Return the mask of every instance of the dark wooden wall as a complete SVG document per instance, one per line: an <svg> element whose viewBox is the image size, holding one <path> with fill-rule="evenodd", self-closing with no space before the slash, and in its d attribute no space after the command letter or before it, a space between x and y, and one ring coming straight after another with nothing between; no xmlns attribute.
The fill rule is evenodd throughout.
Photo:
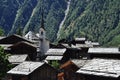
<svg viewBox="0 0 120 80"><path fill-rule="evenodd" d="M57 70L50 66L46 64L44 65L43 66L39 68L34 72L30 75L30 80L57 80Z"/></svg>

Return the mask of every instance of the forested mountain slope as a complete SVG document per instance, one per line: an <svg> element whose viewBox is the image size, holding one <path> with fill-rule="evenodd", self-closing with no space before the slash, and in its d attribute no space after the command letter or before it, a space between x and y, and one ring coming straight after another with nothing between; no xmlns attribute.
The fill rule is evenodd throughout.
<svg viewBox="0 0 120 80"><path fill-rule="evenodd" d="M110 46L119 45L120 41L120 4L119 6L120 2L119 0L72 0L70 10L67 18L63 27L61 31L61 39L62 37L71 39L71 36L75 37L79 37L84 36L88 38L89 40L98 41L102 44L108 46L106 45Z"/></svg>
<svg viewBox="0 0 120 80"><path fill-rule="evenodd" d="M48 38L52 41L56 41L65 38L69 40L71 40L76 37L86 37L89 39L87 40L97 41L101 42L99 43L105 46L118 46L120 42L120 0L44 0L44 2L43 4L43 0L0 0L0 26L4 29L6 33L12 34L16 32L16 30L20 27L22 27L23 31L24 34L30 30L37 32L38 32L40 26L41 12L41 7L44 6L44 14L45 26L47 33ZM60 23L64 20L62 27L59 29ZM66 15L65 12L67 10L69 7L68 12ZM58 39L57 40L57 35L58 31L59 33ZM68 6L68 1L70 1L70 4L68 8Z"/></svg>

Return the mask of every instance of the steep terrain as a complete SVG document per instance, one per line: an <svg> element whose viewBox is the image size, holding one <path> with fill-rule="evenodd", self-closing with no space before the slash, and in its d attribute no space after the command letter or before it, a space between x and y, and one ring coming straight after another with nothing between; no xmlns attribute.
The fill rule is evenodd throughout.
<svg viewBox="0 0 120 80"><path fill-rule="evenodd" d="M87 40L97 41L101 42L99 43L105 46L118 46L120 43L120 4L119 6L120 2L119 0L0 0L0 26L4 29L6 33L12 34L16 32L16 30L20 27L22 27L23 31L24 34L30 30L37 32L38 32L40 26L41 12L41 7L44 6L44 14L45 26L47 33L48 38L52 41L56 41L65 38L69 40L71 40L76 37L86 37L89 39ZM68 1L70 1L70 3L68 7L68 5ZM67 14L66 15L65 11L68 10ZM58 36L56 35L59 34ZM62 23L62 27L61 25Z"/></svg>
<svg viewBox="0 0 120 80"><path fill-rule="evenodd" d="M43 5L44 11L44 17L46 30L48 33L48 35L47 35L50 40L53 41L55 40L57 32L58 32L60 22L61 22L64 17L64 12L67 6L67 1L65 0L0 0L0 27L2 27L5 31L6 35L8 33L9 35L15 33L16 33L16 32L18 28L22 28L24 34L30 30L37 32L38 32L38 31L40 27L41 17L41 8Z"/></svg>
<svg viewBox="0 0 120 80"><path fill-rule="evenodd" d="M89 40L98 41L103 45L106 46L116 46L120 44L120 4L119 6L120 2L119 0L78 0L72 0L71 3L70 11L64 25L61 30L61 36L59 37L64 38L71 39L75 37L79 37L84 36L88 38Z"/></svg>

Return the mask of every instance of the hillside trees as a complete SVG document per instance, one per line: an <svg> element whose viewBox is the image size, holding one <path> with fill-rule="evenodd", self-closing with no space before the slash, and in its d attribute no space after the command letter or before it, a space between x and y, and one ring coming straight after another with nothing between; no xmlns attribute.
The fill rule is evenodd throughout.
<svg viewBox="0 0 120 80"><path fill-rule="evenodd" d="M7 71L10 70L11 66L9 62L8 61L8 57L9 55L5 53L3 48L0 46L0 80L3 78L1 77L4 77Z"/></svg>
<svg viewBox="0 0 120 80"><path fill-rule="evenodd" d="M109 46L117 46L120 44L116 44L115 41L118 43L120 42L119 40L120 30L119 31L120 23L120 4L119 6L120 1L118 0L78 0L72 0L71 4L70 11L63 27L61 30L61 38L67 38L71 37L71 33L73 37L81 37L86 36L88 39L89 40L101 42L99 43L104 46L107 44ZM63 35L64 33L64 37ZM117 40L115 40L116 38ZM113 41L113 45L112 43Z"/></svg>
<svg viewBox="0 0 120 80"><path fill-rule="evenodd" d="M4 36L4 31L0 26L0 36Z"/></svg>
<svg viewBox="0 0 120 80"><path fill-rule="evenodd" d="M88 37L88 40L97 41L101 43L99 44L105 45L107 45L106 44L110 46L110 42L112 44L113 41L114 45L112 46L116 46L118 45L114 43L115 39L119 39L120 32L118 29L120 22L120 1L118 0L71 0L69 12L62 28L61 27L60 35L60 39L71 39L77 37L84 37L84 36ZM0 0L0 24L5 30L5 32L9 32L11 28L11 34L15 33L17 29L19 26L20 24L23 28L23 32L28 32L29 30L33 30L37 33L40 27L41 11L42 4L41 0ZM44 13L45 27L47 35L47 37L51 42L56 41L58 29L59 29L60 22L63 20L65 12L67 6L67 2L65 2L69 0L43 0L45 1L43 7L44 5Z"/></svg>

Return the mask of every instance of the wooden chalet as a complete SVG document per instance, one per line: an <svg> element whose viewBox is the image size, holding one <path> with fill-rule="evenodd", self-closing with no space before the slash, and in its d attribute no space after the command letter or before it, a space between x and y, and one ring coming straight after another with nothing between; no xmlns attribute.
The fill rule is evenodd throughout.
<svg viewBox="0 0 120 80"><path fill-rule="evenodd" d="M49 49L45 55L47 56L46 59L46 60L51 62L52 61L59 61L60 63L64 61L63 57L64 59L64 55L66 51L65 47L64 49L59 49L55 48L53 49Z"/></svg>
<svg viewBox="0 0 120 80"><path fill-rule="evenodd" d="M78 74L76 75L78 79L76 80L120 80L120 73L119 75L120 71L120 60L114 59L104 59L96 58L98 59L93 59L85 64L85 65L76 72Z"/></svg>
<svg viewBox="0 0 120 80"><path fill-rule="evenodd" d="M10 80L57 80L57 70L52 67L46 63L42 62L30 62L26 61L28 62L24 62L14 68L7 72L8 75Z"/></svg>
<svg viewBox="0 0 120 80"><path fill-rule="evenodd" d="M57 48L59 52L60 49L66 49L66 52L64 52L64 56L68 57L68 59L66 60L73 59L79 59L81 56L86 55L86 54L88 50L89 46L84 45L86 46L81 45L83 46L78 46L72 45L70 46L69 44L65 43L60 43L56 45L52 45L52 49L56 49L57 51ZM79 48L82 47L84 49ZM58 55L60 56L59 53ZM81 53L82 53L82 54L81 55ZM84 53L85 53L85 54L84 55ZM54 55L54 54L53 53L53 55ZM62 55L63 55L63 54L62 53Z"/></svg>
<svg viewBox="0 0 120 80"><path fill-rule="evenodd" d="M11 64L16 65L17 65L25 61L26 61L30 60L27 54L18 54L16 55L12 55L8 57L8 60Z"/></svg>
<svg viewBox="0 0 120 80"><path fill-rule="evenodd" d="M86 62L87 64L87 60L79 60L81 59L77 60L79 59L73 59L75 60L70 60L60 66L60 68L63 72L64 70L64 79L67 80L78 80L76 76L76 71L81 68L81 67L85 65Z"/></svg>
<svg viewBox="0 0 120 80"><path fill-rule="evenodd" d="M74 46L75 47L71 46L73 47L67 48L67 50L65 54L66 58L69 59L88 59L89 57L88 53L87 55L88 48L81 48Z"/></svg>
<svg viewBox="0 0 120 80"><path fill-rule="evenodd" d="M75 59L89 59L88 49L94 46L92 44L91 45L89 41L89 45L87 42L86 44L86 38L75 38L75 42L74 39L72 43L71 41L71 46L66 48L68 49L67 50L70 55L70 58Z"/></svg>
<svg viewBox="0 0 120 80"><path fill-rule="evenodd" d="M18 35L15 34L1 39L0 40L0 44L14 44L21 41L25 41L31 43L32 43L32 42Z"/></svg>
<svg viewBox="0 0 120 80"><path fill-rule="evenodd" d="M95 48L89 48L88 53L90 56L90 58L107 58L120 59L120 53L119 48L102 48L99 47Z"/></svg>
<svg viewBox="0 0 120 80"><path fill-rule="evenodd" d="M21 41L23 42L19 42L15 44L14 44L8 48L11 50L9 52L12 54L28 54L28 55L31 61L32 60L36 60L37 51L35 46L27 42Z"/></svg>
<svg viewBox="0 0 120 80"><path fill-rule="evenodd" d="M87 51L89 49L84 48L84 49L79 48L74 46L75 47L72 46L70 47L65 48L67 49L63 48L59 48L49 49L45 55L47 56L46 59L46 60L50 61L55 60L57 60L63 63L71 59L87 59L88 56Z"/></svg>
<svg viewBox="0 0 120 80"><path fill-rule="evenodd" d="M80 56L80 52L81 48L67 48L67 50L65 54L67 60L74 59L78 59L82 56Z"/></svg>

